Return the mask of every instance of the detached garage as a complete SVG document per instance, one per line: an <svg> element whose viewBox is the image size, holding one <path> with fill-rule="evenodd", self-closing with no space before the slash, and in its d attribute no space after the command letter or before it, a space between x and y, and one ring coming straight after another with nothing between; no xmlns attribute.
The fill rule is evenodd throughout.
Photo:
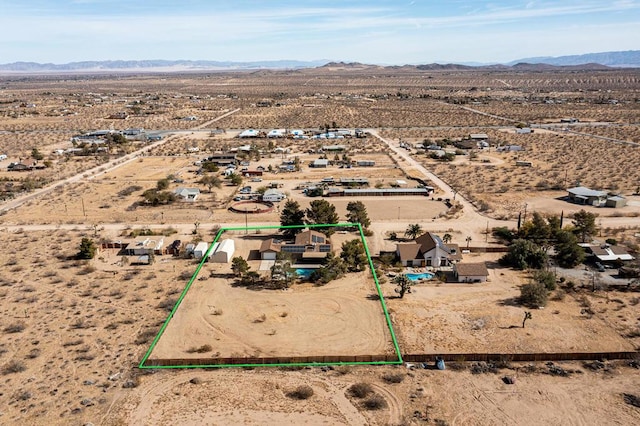
<svg viewBox="0 0 640 426"><path fill-rule="evenodd" d="M210 262L219 263L229 263L231 260L235 251L235 245L234 240L230 239L225 239L218 243L212 252L209 259Z"/></svg>
<svg viewBox="0 0 640 426"><path fill-rule="evenodd" d="M487 281L488 271L484 262L480 263L460 263L454 264L453 271L454 269L454 274L458 282L469 283L482 283Z"/></svg>

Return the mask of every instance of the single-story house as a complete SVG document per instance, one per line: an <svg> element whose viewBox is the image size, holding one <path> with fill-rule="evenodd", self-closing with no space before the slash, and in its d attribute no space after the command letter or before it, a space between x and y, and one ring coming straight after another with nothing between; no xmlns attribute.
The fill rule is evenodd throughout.
<svg viewBox="0 0 640 426"><path fill-rule="evenodd" d="M178 187L174 192L176 195L186 201L194 201L198 198L200 194L200 190L197 188L190 188Z"/></svg>
<svg viewBox="0 0 640 426"><path fill-rule="evenodd" d="M485 262L481 262L479 263L458 263L454 264L453 269L454 275L458 282L475 283L479 283L486 282L488 275L488 271Z"/></svg>
<svg viewBox="0 0 640 426"><path fill-rule="evenodd" d="M346 150L346 146L344 145L325 145L327 146L322 146L322 150L325 151L342 151Z"/></svg>
<svg viewBox="0 0 640 426"><path fill-rule="evenodd" d="M264 241L261 245L260 254L262 260L275 260L278 252L284 252L289 253L293 256L305 258L324 258L332 249L332 245L330 241L325 235L320 232L312 230L306 230L296 235L295 239L293 243L286 243L272 238Z"/></svg>
<svg viewBox="0 0 640 426"><path fill-rule="evenodd" d="M217 153L219 154L214 154L208 157L207 157L205 161L214 163L217 165L232 165L237 163L237 158L236 154L232 153Z"/></svg>
<svg viewBox="0 0 640 426"><path fill-rule="evenodd" d="M469 139L476 141L486 140L489 138L487 134L481 133L473 133L469 135Z"/></svg>
<svg viewBox="0 0 640 426"><path fill-rule="evenodd" d="M242 172L242 174L246 177L256 177L263 176L263 171L261 170L247 170Z"/></svg>
<svg viewBox="0 0 640 426"><path fill-rule="evenodd" d="M516 128L516 134L529 134L533 133L532 129L530 128L526 128L527 127L523 128Z"/></svg>
<svg viewBox="0 0 640 426"><path fill-rule="evenodd" d="M329 161L328 159L317 159L312 163L311 163L310 167L317 168L324 168L328 167Z"/></svg>
<svg viewBox="0 0 640 426"><path fill-rule="evenodd" d="M517 145L506 145L502 146L499 146L495 149L499 152L517 152L524 151L524 147Z"/></svg>
<svg viewBox="0 0 640 426"><path fill-rule="evenodd" d="M243 131L237 136L240 138L254 138L258 137L260 132L258 130L252 129L248 129Z"/></svg>
<svg viewBox="0 0 640 426"><path fill-rule="evenodd" d="M355 163L360 167L371 167L375 166L375 161L371 160L359 160Z"/></svg>
<svg viewBox="0 0 640 426"><path fill-rule="evenodd" d="M267 133L267 137L270 138L282 138L285 136L286 130L284 129L273 129Z"/></svg>
<svg viewBox="0 0 640 426"><path fill-rule="evenodd" d="M233 257L235 250L235 243L233 239L225 239L221 241L216 243L214 247L211 251L209 258L209 262L220 263L229 263Z"/></svg>
<svg viewBox="0 0 640 426"><path fill-rule="evenodd" d="M449 266L462 259L458 245L452 244L444 244L440 237L431 233L426 233L415 239L413 243L401 243L396 245L396 252L403 266L414 267L420 267L427 266L438 267Z"/></svg>
<svg viewBox="0 0 640 426"><path fill-rule="evenodd" d="M587 251L591 252L599 261L604 262L611 262L619 260L623 261L627 261L634 260L634 257L624 248L620 246L604 244L600 246L588 246Z"/></svg>
<svg viewBox="0 0 640 426"><path fill-rule="evenodd" d="M279 202L285 199L286 195L280 191L276 189L267 189L264 193L262 197L262 201L271 202Z"/></svg>
<svg viewBox="0 0 640 426"><path fill-rule="evenodd" d="M290 130L289 134L292 136L303 136L305 135L305 131L304 130L294 129L295 130Z"/></svg>
<svg viewBox="0 0 640 426"><path fill-rule="evenodd" d="M607 196L608 195L606 191L600 191L580 186L568 189L568 200L573 203L587 205L600 206L605 204Z"/></svg>
<svg viewBox="0 0 640 426"><path fill-rule="evenodd" d="M132 242L127 244L123 251L125 255L131 256L135 256L148 255L151 250L155 253L160 254L164 243L164 240L161 236L158 240L147 237L139 237Z"/></svg>

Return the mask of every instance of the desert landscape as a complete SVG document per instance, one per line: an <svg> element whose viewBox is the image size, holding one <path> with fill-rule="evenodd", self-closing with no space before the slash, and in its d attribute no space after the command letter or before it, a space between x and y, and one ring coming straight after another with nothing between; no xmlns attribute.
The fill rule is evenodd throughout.
<svg viewBox="0 0 640 426"><path fill-rule="evenodd" d="M639 78L636 69L471 70L333 64L308 70L98 75L0 76L0 155L0 199L0 309L0 424L355 424L404 425L529 424L534 415L539 424L639 424L640 297L637 278L621 276L620 270L637 268L640 234ZM293 236L260 226L278 227L294 203L307 223L316 223L320 200L332 206L337 222L350 222L356 201L366 210L364 267L324 282L296 277L285 289L266 288L274 274L260 247L270 237L294 246ZM582 211L595 216L590 236L591 247L620 247L631 259L599 266L592 256L564 268L554 256L556 241L543 241L550 258L542 269L553 277L543 306L530 307L522 299L522 288L537 281L537 268L515 268L500 261L515 243L494 229L525 230L536 212L547 221L560 216L571 234ZM368 260L370 255L401 355L421 359L392 365L314 364L264 367L172 369L139 368L163 326L170 319L148 359L197 359L316 356L395 356L395 349ZM408 265L397 248L428 232L440 236L465 262L487 266L483 282L455 282L456 263ZM221 228L237 228L228 234L249 269L238 274L232 262L205 262L193 280L200 261L194 250L200 242L212 243ZM583 186L625 203L616 208L568 202L568 189ZM352 265L344 245L361 237L350 227L328 236L342 268ZM618 358L514 361L510 355L618 353ZM479 359L453 359L438 371L436 357L476 353ZM406 293L400 294L397 276L419 274ZM249 270L260 288L240 283ZM243 202L265 211L237 212ZM286 129L286 135L266 137L274 129ZM240 137L246 129L255 129L257 137ZM307 266L327 266L312 256ZM86 259L82 251L88 244L95 249ZM182 200L181 188L193 195ZM231 155L232 169L222 156ZM302 250L315 251L312 241Z"/></svg>

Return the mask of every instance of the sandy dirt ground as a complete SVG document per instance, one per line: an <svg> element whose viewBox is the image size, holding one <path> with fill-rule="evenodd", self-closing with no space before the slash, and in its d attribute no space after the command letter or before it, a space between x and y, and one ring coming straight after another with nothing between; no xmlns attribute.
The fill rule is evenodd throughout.
<svg viewBox="0 0 640 426"><path fill-rule="evenodd" d="M527 274L497 266L498 255L464 255L464 262L487 261L491 264L489 282L481 284L443 284L431 282L417 284L411 293L401 300L393 298L393 286L389 284L383 286L400 344L407 353L457 353L498 351L507 353L558 352L634 351L634 344L612 327L607 317L602 315L589 318L581 312L584 308L578 300L578 296L568 295L561 301L551 300L545 308L531 312L534 319L526 322L526 328L521 328L525 309L517 303L519 284L529 279ZM635 311L634 306L627 305L626 310Z"/></svg>
<svg viewBox="0 0 640 426"><path fill-rule="evenodd" d="M175 358L282 356L345 355L377 355L394 353L391 338L379 299L373 299L378 294L370 271L348 274L343 278L320 287L308 283L294 285L286 290L254 290L234 285L235 281L229 264L206 263L151 354L150 359ZM258 250L263 239L225 234L225 238L233 238L236 244L235 256L250 257L248 252ZM259 271L259 259L250 262L251 269L259 272L265 280L269 280L269 271ZM210 344L212 350L204 354L188 350ZM333 238L332 243L338 246L338 238Z"/></svg>

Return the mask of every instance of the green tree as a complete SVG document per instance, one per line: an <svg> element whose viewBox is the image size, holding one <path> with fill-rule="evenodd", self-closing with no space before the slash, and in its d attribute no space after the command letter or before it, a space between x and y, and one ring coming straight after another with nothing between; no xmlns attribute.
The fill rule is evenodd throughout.
<svg viewBox="0 0 640 426"><path fill-rule="evenodd" d="M574 226L574 232L579 238L582 243L586 242L590 240L593 235L595 235L597 230L595 220L597 216L596 214L588 212L583 209L574 214L574 217L572 222Z"/></svg>
<svg viewBox="0 0 640 426"><path fill-rule="evenodd" d="M256 271L248 271L242 278L241 280L244 285L254 286L258 284L261 280L261 278L260 274Z"/></svg>
<svg viewBox="0 0 640 426"><path fill-rule="evenodd" d="M217 164L213 162L209 161L204 161L201 166L204 171L207 172L218 172L219 170L219 168Z"/></svg>
<svg viewBox="0 0 640 426"><path fill-rule="evenodd" d="M85 237L82 238L77 257L81 259L93 259L97 251L97 247L92 239Z"/></svg>
<svg viewBox="0 0 640 426"><path fill-rule="evenodd" d="M364 247L361 240L357 239L347 241L342 244L342 249L340 257L346 265L349 272L357 272L361 271L366 267L367 259Z"/></svg>
<svg viewBox="0 0 640 426"><path fill-rule="evenodd" d="M550 247L549 242L552 236L552 228L544 217L539 212L534 212L532 216L532 220L524 223L520 229L519 232L520 237L532 241L545 249Z"/></svg>
<svg viewBox="0 0 640 426"><path fill-rule="evenodd" d="M44 155L41 153L40 153L38 149L34 147L31 152L31 157L35 160L39 161L43 159L44 159Z"/></svg>
<svg viewBox="0 0 640 426"><path fill-rule="evenodd" d="M583 262L585 258L585 252L578 244L577 237L571 232L562 230L556 233L555 250L555 258L558 263L558 265L564 268L572 268Z"/></svg>
<svg viewBox="0 0 640 426"><path fill-rule="evenodd" d="M295 270L292 266L290 259L282 258L276 260L274 264L271 268L271 280L272 284L274 284L276 288L288 288L290 284L293 280L296 274Z"/></svg>
<svg viewBox="0 0 640 426"><path fill-rule="evenodd" d="M168 191L159 191L154 188L144 191L142 194L142 196L145 200L147 204L154 206L171 204L177 200L177 196L173 193Z"/></svg>
<svg viewBox="0 0 640 426"><path fill-rule="evenodd" d="M452 241L452 237L451 234L447 233L445 233L442 238L442 241L446 244L450 243Z"/></svg>
<svg viewBox="0 0 640 426"><path fill-rule="evenodd" d="M396 286L395 292L399 294L399 298L403 298L406 293L411 293L411 286L413 283L406 274L401 274L396 276L393 280L393 282Z"/></svg>
<svg viewBox="0 0 640 426"><path fill-rule="evenodd" d="M310 280L317 283L326 284L331 281L342 277L346 272L347 267L340 257L335 256L333 253L329 253L326 258L323 266L315 270L310 276Z"/></svg>
<svg viewBox="0 0 640 426"><path fill-rule="evenodd" d="M411 239L415 239L415 238L423 233L423 229L420 225L416 223L417 224L409 224L404 234L407 237Z"/></svg>
<svg viewBox="0 0 640 426"><path fill-rule="evenodd" d="M363 228L367 229L371 224L366 208L363 202L359 201L352 201L347 204L346 208L347 212L347 220L352 223L360 223Z"/></svg>
<svg viewBox="0 0 640 426"><path fill-rule="evenodd" d="M548 257L545 251L539 246L531 241L520 239L516 239L509 247L509 251L500 259L500 263L507 266L510 266L516 269L528 269L526 268L540 269L546 265Z"/></svg>
<svg viewBox="0 0 640 426"><path fill-rule="evenodd" d="M325 200L314 200L310 203L310 207L306 211L307 220L311 224L334 224L339 222L339 218L334 205ZM318 229L330 236L334 231L334 227L319 227Z"/></svg>
<svg viewBox="0 0 640 426"><path fill-rule="evenodd" d="M304 225L305 214L298 202L291 199L288 199L285 203L280 215L280 220L281 226L285 226ZM286 238L292 238L304 229L301 228L289 228L281 230Z"/></svg>
<svg viewBox="0 0 640 426"><path fill-rule="evenodd" d="M545 306L547 302L548 298L548 292L544 284L540 283L530 283L521 286L520 302L524 305L533 308L539 308Z"/></svg>
<svg viewBox="0 0 640 426"><path fill-rule="evenodd" d="M170 183L169 179L165 178L164 178L157 181L156 187L158 191L166 190L169 187Z"/></svg>
<svg viewBox="0 0 640 426"><path fill-rule="evenodd" d="M243 257L239 256L232 258L232 262L231 268L234 273L237 277L241 277L249 271L250 267L247 262Z"/></svg>
<svg viewBox="0 0 640 426"><path fill-rule="evenodd" d="M243 177L239 174L234 173L230 175L227 178L230 182L232 185L237 186L241 185L243 181Z"/></svg>
<svg viewBox="0 0 640 426"><path fill-rule="evenodd" d="M554 273L550 271L544 270L536 270L533 275L533 279L538 283L543 284L548 291L555 290L556 286L556 278Z"/></svg>
<svg viewBox="0 0 640 426"><path fill-rule="evenodd" d="M208 192L211 193L213 187L220 188L221 188L222 182L220 178L218 176L205 174L198 182L200 184L204 185L208 188Z"/></svg>

